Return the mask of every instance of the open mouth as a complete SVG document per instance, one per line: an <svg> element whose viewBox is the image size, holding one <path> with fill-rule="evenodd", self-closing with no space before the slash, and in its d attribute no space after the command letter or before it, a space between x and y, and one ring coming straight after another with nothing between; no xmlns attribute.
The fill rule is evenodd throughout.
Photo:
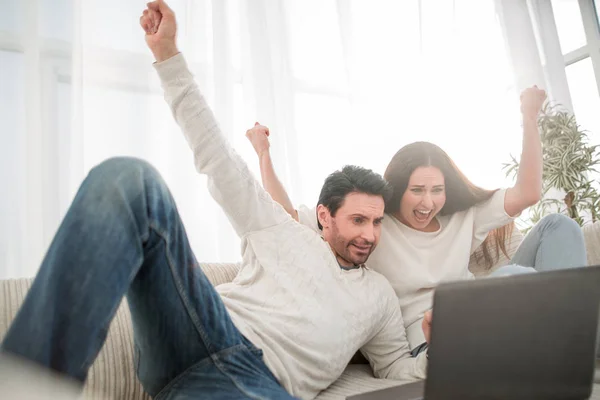
<svg viewBox="0 0 600 400"><path fill-rule="evenodd" d="M432 210L425 211L421 210L414 210L414 213L413 211L416 220L420 222L424 222L427 221L432 212Z"/></svg>

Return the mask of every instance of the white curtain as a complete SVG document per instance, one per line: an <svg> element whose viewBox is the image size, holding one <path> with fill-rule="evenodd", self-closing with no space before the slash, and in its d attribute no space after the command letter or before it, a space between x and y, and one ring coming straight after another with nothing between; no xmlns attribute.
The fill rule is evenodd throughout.
<svg viewBox="0 0 600 400"><path fill-rule="evenodd" d="M315 204L324 176L346 164L361 164L382 173L391 156L403 145L420 139L440 144L475 183L490 188L507 185L500 164L520 151L521 135L517 94L495 0L170 0L179 22L179 43L228 138L257 173L257 160L243 133L257 121L270 127L273 154L278 173L295 203ZM160 170L173 193L199 261L234 261L239 259L239 242L221 211L208 195L204 179L196 174L189 151L164 102L138 22L145 0L0 0L0 185L0 278L34 275L45 252L82 179L93 166L110 156L127 155L145 158Z"/></svg>

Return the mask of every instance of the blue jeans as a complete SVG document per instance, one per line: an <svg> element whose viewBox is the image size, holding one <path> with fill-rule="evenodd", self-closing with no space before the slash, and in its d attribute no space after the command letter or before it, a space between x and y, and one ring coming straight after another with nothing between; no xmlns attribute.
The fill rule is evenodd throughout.
<svg viewBox="0 0 600 400"><path fill-rule="evenodd" d="M586 266L587 262L585 244L582 231L579 225L569 217L559 214L551 214L541 219L531 230L524 239L511 260L511 264L497 269L489 276L504 276L525 273L547 271Z"/></svg>
<svg viewBox="0 0 600 400"><path fill-rule="evenodd" d="M146 391L156 399L210 398L291 399L262 360L262 352L246 339L234 325L219 295L200 268L191 249L174 202L164 182L154 168L142 161L129 158L116 158L107 161L93 169L82 185L50 246L32 286L1 347L2 351L23 357L83 382L106 337L109 325L123 297L127 297L133 324L137 374Z"/></svg>

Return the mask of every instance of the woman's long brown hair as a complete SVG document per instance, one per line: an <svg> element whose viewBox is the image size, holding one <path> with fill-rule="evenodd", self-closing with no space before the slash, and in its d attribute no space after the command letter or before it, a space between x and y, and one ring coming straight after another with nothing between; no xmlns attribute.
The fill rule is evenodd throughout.
<svg viewBox="0 0 600 400"><path fill-rule="evenodd" d="M391 185L393 189L393 196L386 202L385 211L389 214L394 214L398 212L401 200L408 186L409 179L416 168L421 167L433 166L441 170L445 180L446 202L439 215L447 215L466 210L473 206L489 199L497 190L487 190L474 185L459 169L449 156L440 147L428 142L415 142L401 148L392 158L385 171L384 177ZM487 268L491 268L498 259L501 251L508 257L506 246L507 241L512 233L515 224L511 223L490 231L479 249L474 256L477 262Z"/></svg>

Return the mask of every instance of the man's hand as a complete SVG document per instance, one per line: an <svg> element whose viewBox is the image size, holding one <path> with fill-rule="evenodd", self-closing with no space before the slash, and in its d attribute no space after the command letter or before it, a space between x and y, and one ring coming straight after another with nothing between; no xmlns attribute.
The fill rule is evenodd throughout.
<svg viewBox="0 0 600 400"><path fill-rule="evenodd" d="M426 341L429 345L430 342L431 334L432 314L432 310L425 312L424 317L422 323L422 327Z"/></svg>
<svg viewBox="0 0 600 400"><path fill-rule="evenodd" d="M268 138L270 133L268 127L261 125L257 122L256 122L254 127L246 131L246 136L250 141L255 151L259 157L269 150L270 146L270 143Z"/></svg>
<svg viewBox="0 0 600 400"><path fill-rule="evenodd" d="M146 33L145 39L157 62L160 62L168 59L179 53L176 43L177 26L174 12L169 7L163 0L157 0L146 4L147 8L140 18L140 24Z"/></svg>
<svg viewBox="0 0 600 400"><path fill-rule="evenodd" d="M527 89L522 92L520 97L521 105L521 111L524 117L537 119L539 112L540 112L547 97L546 93L543 89L539 89L536 85Z"/></svg>

